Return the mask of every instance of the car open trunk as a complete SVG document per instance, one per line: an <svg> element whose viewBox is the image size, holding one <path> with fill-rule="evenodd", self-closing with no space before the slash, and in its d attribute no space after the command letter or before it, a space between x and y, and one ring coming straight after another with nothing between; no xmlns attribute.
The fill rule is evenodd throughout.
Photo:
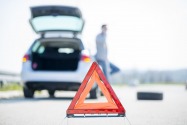
<svg viewBox="0 0 187 125"><path fill-rule="evenodd" d="M40 44L35 45L38 47L33 46L32 53L32 69L35 70L56 71L73 71L77 69L79 60L80 60L82 47L80 44L81 43L74 40L73 41L69 40L66 40L62 39L64 40L53 41L49 40L41 42L38 43Z"/></svg>

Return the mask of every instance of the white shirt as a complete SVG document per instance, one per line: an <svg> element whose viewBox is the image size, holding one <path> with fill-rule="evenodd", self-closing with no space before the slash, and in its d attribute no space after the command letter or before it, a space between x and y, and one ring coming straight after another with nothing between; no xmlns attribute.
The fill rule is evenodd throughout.
<svg viewBox="0 0 187 125"><path fill-rule="evenodd" d="M96 57L97 60L106 60L107 58L107 49L106 38L106 34L102 33L99 33L96 37L96 46L97 50Z"/></svg>

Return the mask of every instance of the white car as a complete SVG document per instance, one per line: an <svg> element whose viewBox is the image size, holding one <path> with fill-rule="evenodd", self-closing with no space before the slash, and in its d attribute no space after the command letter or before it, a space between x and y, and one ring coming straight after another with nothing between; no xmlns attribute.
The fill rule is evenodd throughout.
<svg viewBox="0 0 187 125"><path fill-rule="evenodd" d="M32 16L30 20L30 23L35 32L42 36L34 42L26 53L23 58L23 62L21 76L22 82L24 86L23 92L26 98L33 98L35 90L48 90L49 96L54 96L55 90L77 91L91 65L94 60L94 58L90 55L89 51L84 48L84 45L80 37L84 24L84 20L82 18L81 12L78 8L74 7L62 6L39 6L31 8L31 12ZM90 98L97 98L98 94L98 88L95 84L90 93Z"/></svg>

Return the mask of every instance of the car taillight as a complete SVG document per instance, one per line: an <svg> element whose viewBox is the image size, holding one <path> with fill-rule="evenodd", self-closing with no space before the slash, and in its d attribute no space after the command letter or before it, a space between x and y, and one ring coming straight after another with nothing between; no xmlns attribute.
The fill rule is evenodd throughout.
<svg viewBox="0 0 187 125"><path fill-rule="evenodd" d="M25 55L24 56L22 60L22 62L27 62L29 59L29 55L27 54Z"/></svg>
<svg viewBox="0 0 187 125"><path fill-rule="evenodd" d="M91 60L91 58L90 57L86 55L82 55L81 58L82 61L86 62L90 62Z"/></svg>

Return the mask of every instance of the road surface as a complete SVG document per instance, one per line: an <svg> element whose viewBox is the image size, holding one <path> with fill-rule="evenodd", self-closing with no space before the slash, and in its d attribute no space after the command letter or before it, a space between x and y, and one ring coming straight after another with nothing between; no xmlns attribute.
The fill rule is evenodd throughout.
<svg viewBox="0 0 187 125"><path fill-rule="evenodd" d="M128 119L131 123L131 125L187 125L187 91L184 86L180 85L170 86L172 85L151 85L147 86L143 85L143 86L132 87L124 86L115 86L113 87L117 95L124 106L126 110L126 114ZM70 103L75 93L75 92L56 92L56 98L49 98L45 91L41 94L37 94L35 99L24 99L23 97L7 99L0 99L0 125L79 125L97 125L118 125L129 125L127 119L115 118L111 119L109 118L89 119L85 118L79 119L69 119L65 118L66 110ZM163 92L165 98L161 101L138 101L136 98L136 91L146 91ZM106 98L102 97L98 101L102 101Z"/></svg>

